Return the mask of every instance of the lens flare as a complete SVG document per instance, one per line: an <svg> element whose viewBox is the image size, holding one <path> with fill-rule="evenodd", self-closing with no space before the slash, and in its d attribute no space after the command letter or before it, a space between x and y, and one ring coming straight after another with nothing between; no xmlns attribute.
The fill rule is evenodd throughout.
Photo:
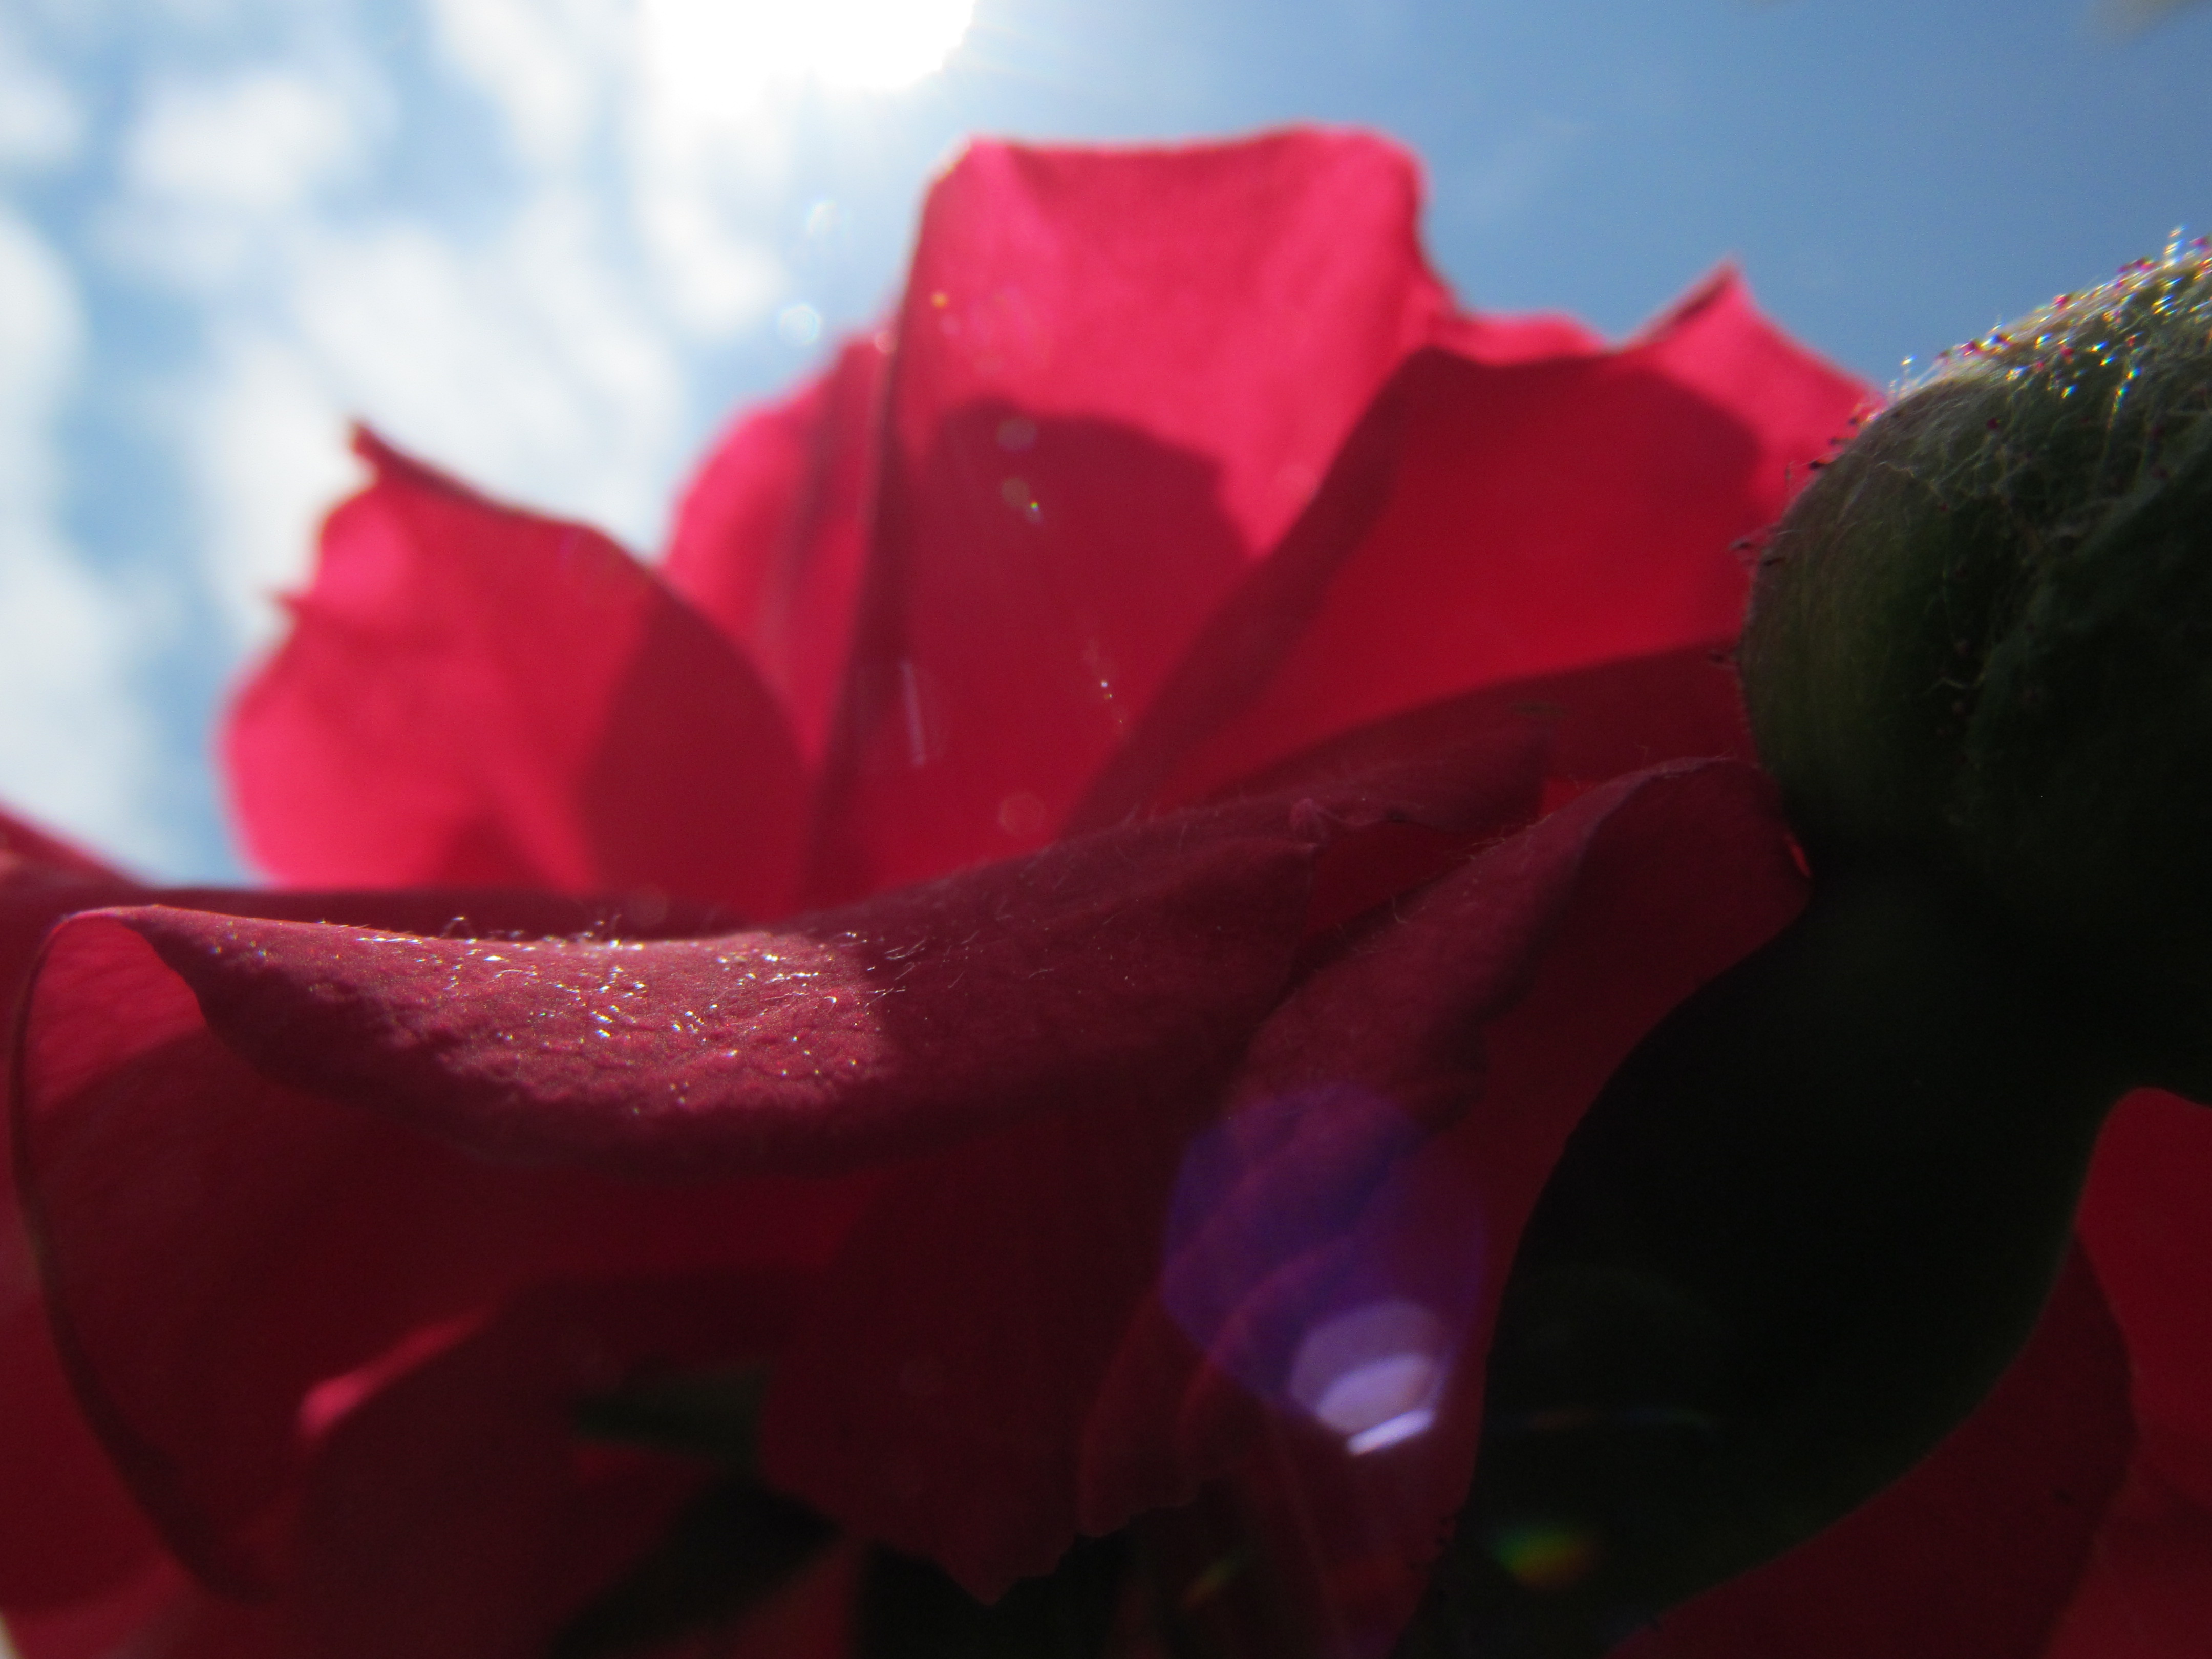
<svg viewBox="0 0 2212 1659"><path fill-rule="evenodd" d="M1426 1431L1434 1423L1437 1404L1449 1370L1450 1333L1431 1310L1401 1298L1388 1298L1343 1313L1313 1328L1300 1344L1289 1381L1290 1394L1319 1421L1344 1437L1348 1450L1357 1455L1401 1443Z"/></svg>
<svg viewBox="0 0 2212 1659"><path fill-rule="evenodd" d="M1529 1589L1541 1592L1564 1590L1585 1577L1596 1563L1599 1551L1596 1539L1585 1531L1568 1527L1531 1525L1509 1528L1495 1540L1492 1553L1511 1576Z"/></svg>

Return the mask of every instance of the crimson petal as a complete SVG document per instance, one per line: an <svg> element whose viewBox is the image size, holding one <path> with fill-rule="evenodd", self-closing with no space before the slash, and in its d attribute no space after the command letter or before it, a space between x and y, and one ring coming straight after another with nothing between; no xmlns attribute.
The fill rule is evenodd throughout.
<svg viewBox="0 0 2212 1659"><path fill-rule="evenodd" d="M1738 278L1724 273L1638 339L1621 348L1498 364L1434 347L1410 357L1374 401L1308 510L1273 557L1224 604L1074 817L1079 824L1112 820L1134 802L1183 799L1352 726L1468 692L1644 662L1682 662L1694 687L1700 657L1726 653L1737 634L1747 586L1748 555L1733 546L1778 517L1792 486L1868 398L1865 389L1785 338L1753 309ZM1515 702L1611 713L1630 700L1596 686L1528 687ZM1717 734L1690 752L1724 752L1741 744L1724 672L1705 669L1709 690L1689 704L1722 714Z"/></svg>
<svg viewBox="0 0 2212 1659"><path fill-rule="evenodd" d="M842 1238L866 1187L748 1178L764 1170L849 1168L974 1133L1007 1114L1114 1093L1135 1073L1233 1051L1278 994L1303 926L1316 849L1394 811L1399 798L1365 779L1143 823L813 921L787 948L904 988L869 1005L764 937L646 942L512 938L543 922L548 900L477 898L459 913L432 894L376 899L385 929L152 908L77 915L51 938L28 1005L18 1054L20 1148L66 1357L88 1414L173 1550L213 1583L265 1582L286 1525L279 1499L300 1478L299 1413L312 1389L550 1275L816 1261ZM1455 791L1527 802L1528 772L1510 745ZM868 1043L857 1079L788 1060L808 1042ZM696 1030L720 999L750 1063L731 1071ZM726 1179L665 1188L614 1179L616 1165ZM273 896L267 905L328 913L331 901ZM390 930L439 928L441 914L470 931L453 939ZM586 1168L498 1167L481 1153ZM751 962L750 980L714 959Z"/></svg>
<svg viewBox="0 0 2212 1659"><path fill-rule="evenodd" d="M2129 1357L2093 1272L2075 1249L2028 1345L1978 1411L1905 1478L1798 1549L1686 1603L1618 1650L1614 1659L2038 1659L2085 1568L2134 1440L2127 1401ZM2081 1651L2105 1659L2134 1658L2125 1647L2100 1645Z"/></svg>
<svg viewBox="0 0 2212 1659"><path fill-rule="evenodd" d="M301 1659L300 1651L279 1608L267 1603L246 1604L208 1590L166 1557L156 1555L135 1577L96 1601L58 1611L9 1613L6 1637L19 1659Z"/></svg>
<svg viewBox="0 0 2212 1659"><path fill-rule="evenodd" d="M1364 136L1304 131L1240 143L1112 155L974 145L931 191L896 330L872 543L827 778L816 891L836 899L1043 842L1188 647L1212 607L1296 514L1362 408L1395 363L1449 316L1449 302L1417 246L1418 179L1404 154Z"/></svg>
<svg viewBox="0 0 2212 1659"><path fill-rule="evenodd" d="M480 1316L530 1285L563 1277L818 1267L851 1222L866 1185L765 1180L664 1188L580 1171L497 1170L390 1121L283 1087L252 1070L209 1028L191 991L112 912L70 921L54 937L29 1003L18 1056L17 1149L51 1310L81 1407L173 1552L209 1583L243 1590L274 1582L306 1454L301 1413L318 1386L409 1353L427 1331ZM527 927L546 902L526 897L507 914L481 896L467 909L485 927ZM386 911L453 910L416 895L385 900Z"/></svg>
<svg viewBox="0 0 2212 1659"><path fill-rule="evenodd" d="M1141 1076L1167 1054L1215 1049L1255 1024L1279 988L1304 919L1311 848L1284 835L1171 848L1164 836L1107 836L899 893L781 930L659 942L432 938L148 907L76 917L52 941L33 1003L27 1073L33 1113L113 1068L118 1042L94 1028L109 1006L172 1007L178 1020L204 1018L230 1051L270 1081L400 1119L495 1159L671 1175L829 1171L957 1139L1078 1085Z"/></svg>
<svg viewBox="0 0 2212 1659"><path fill-rule="evenodd" d="M1620 1059L1681 998L1778 930L1802 902L1802 885L1767 787L1746 767L1680 763L1608 784L1490 850L1435 887L1388 930L1303 987L1255 1040L1224 1129L1246 1142L1224 1201L1206 1206L1164 1273L1159 1295L1133 1322L1085 1431L1083 1525L1105 1531L1140 1509L1186 1500L1202 1482L1237 1467L1269 1419L1291 1425L1309 1479L1360 1500L1316 1508L1327 1554L1425 1561L1468 1485L1487 1333L1516 1237L1568 1133ZM1369 1361L1423 1363L1435 1374L1421 1420L1370 1420L1331 1394Z"/></svg>
<svg viewBox="0 0 2212 1659"><path fill-rule="evenodd" d="M1161 1054L1142 1073L1084 1100L1066 1088L1051 1110L896 1171L821 1286L793 1346L781 1359L763 1422L764 1455L776 1480L854 1530L941 1562L979 1595L994 1596L1017 1577L1048 1570L1076 1532L1080 1430L1125 1323L1158 1272L1170 1190L1185 1147L1217 1106L1234 1046ZM1269 781L1267 794L1215 809L1237 819L1292 801L1316 834L1326 834L1307 924L1315 944L1334 943L1343 920L1417 885L1532 815L1540 757L1510 727L1401 750L1389 732L1369 733L1364 769L1346 775L1346 756L1316 756Z"/></svg>
<svg viewBox="0 0 2212 1659"><path fill-rule="evenodd" d="M0 1488L13 1500L0 1506L0 1606L13 1613L61 1608L114 1589L146 1568L158 1549L154 1537L76 1407L48 1329L47 1314L18 1205L11 1136L0 1136ZM55 921L76 909L130 901L143 894L137 884L19 819L0 813L0 1015L10 1023L43 935Z"/></svg>
<svg viewBox="0 0 2212 1659"><path fill-rule="evenodd" d="M876 337L848 342L828 372L777 404L742 415L716 444L683 495L663 572L668 582L739 647L779 697L808 763L819 764L847 663L854 604L866 556L888 353Z"/></svg>
<svg viewBox="0 0 2212 1659"><path fill-rule="evenodd" d="M2132 1403L2142 1432L2126 1485L2098 1537L2085 1581L2051 1650L2053 1659L2156 1659L2188 1650L2212 1625L2212 1400L2204 1381L2212 1370L2212 1220L2204 1196L2212 1188L2212 1112L2172 1095L2145 1089L2121 1103L2100 1142L2081 1212L2080 1230L2126 1341L2132 1372Z"/></svg>
<svg viewBox="0 0 2212 1659"><path fill-rule="evenodd" d="M239 697L225 744L242 826L254 855L286 881L320 886L508 884L575 892L646 890L731 902L750 915L776 914L790 902L805 808L805 777L780 708L729 641L598 532L495 505L363 433L356 444L377 476L327 520L315 583L294 602L294 633Z"/></svg>
<svg viewBox="0 0 2212 1659"><path fill-rule="evenodd" d="M537 1659L575 1613L659 1540L680 1504L713 1476L707 1464L578 1443L574 1423L578 1403L653 1370L763 1361L789 1322L796 1284L726 1279L541 1285L458 1341L379 1386L319 1433L301 1497L295 1572L283 1595L304 1650L323 1659Z"/></svg>

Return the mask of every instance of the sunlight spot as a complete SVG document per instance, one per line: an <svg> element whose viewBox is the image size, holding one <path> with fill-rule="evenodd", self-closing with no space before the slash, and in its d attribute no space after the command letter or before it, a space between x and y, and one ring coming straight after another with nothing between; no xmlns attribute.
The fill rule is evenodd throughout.
<svg viewBox="0 0 2212 1659"><path fill-rule="evenodd" d="M810 80L826 86L858 90L884 90L909 85L940 68L964 36L973 18L973 0L644 0L640 11L648 57L662 76L678 82L714 80L722 84Z"/></svg>

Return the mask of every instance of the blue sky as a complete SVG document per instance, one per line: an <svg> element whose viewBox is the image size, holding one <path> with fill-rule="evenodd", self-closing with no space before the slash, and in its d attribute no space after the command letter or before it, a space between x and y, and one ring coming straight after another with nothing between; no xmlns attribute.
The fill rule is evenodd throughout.
<svg viewBox="0 0 2212 1659"><path fill-rule="evenodd" d="M503 495L601 523L643 551L656 546L674 483L731 407L787 384L893 292L924 181L969 132L1115 140L1175 138L1304 119L1376 126L1419 150L1431 172L1431 246L1468 303L1496 309L1565 308L1623 334L1723 258L1741 263L1765 308L1814 345L1874 380L2155 247L2177 224L2212 228L2212 6L2136 16L2112 0L900 0L908 42L843 0L0 0L0 798L147 872L167 877L235 877L207 747L224 688L279 625L270 596L304 574L315 516L354 477L342 442L349 414Z"/></svg>

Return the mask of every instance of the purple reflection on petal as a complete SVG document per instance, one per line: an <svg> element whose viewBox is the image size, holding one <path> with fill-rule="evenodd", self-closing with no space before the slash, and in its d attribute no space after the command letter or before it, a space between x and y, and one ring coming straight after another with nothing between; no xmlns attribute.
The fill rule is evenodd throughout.
<svg viewBox="0 0 2212 1659"><path fill-rule="evenodd" d="M1480 1284L1482 1227L1471 1187L1431 1137L1390 1102L1356 1085L1338 1085L1250 1103L1215 1125L1187 1152L1170 1208L1162 1300L1171 1318L1226 1371L1261 1399L1304 1415L1339 1434L1354 1455L1381 1449L1426 1431L1443 1401Z"/></svg>
<svg viewBox="0 0 2212 1659"><path fill-rule="evenodd" d="M1431 1426L1452 1361L1453 1335L1436 1313L1415 1302L1394 1297L1358 1307L1313 1325L1299 1346L1287 1381L1289 1395L1321 1423L1340 1434L1354 1455L1383 1449L1416 1437Z"/></svg>

